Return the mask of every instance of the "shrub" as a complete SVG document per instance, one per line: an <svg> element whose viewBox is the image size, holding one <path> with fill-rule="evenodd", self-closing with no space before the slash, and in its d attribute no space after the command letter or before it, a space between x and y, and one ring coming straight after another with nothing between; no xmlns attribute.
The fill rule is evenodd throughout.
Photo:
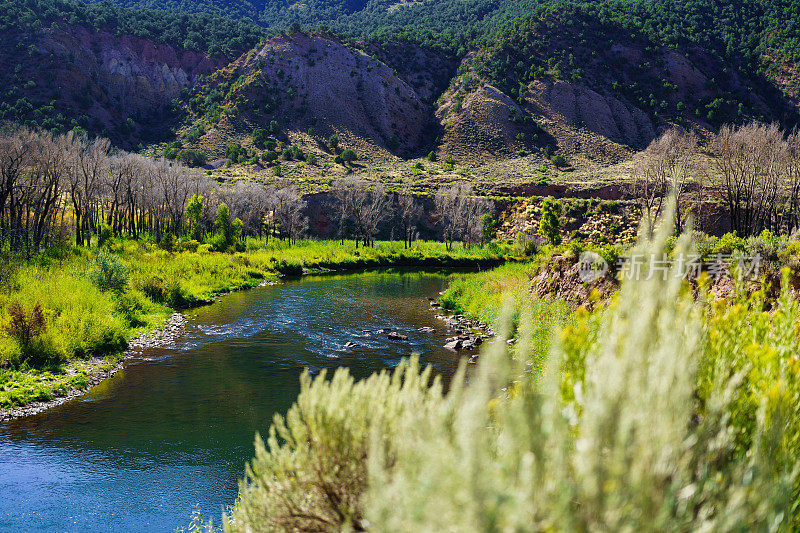
<svg viewBox="0 0 800 533"><path fill-rule="evenodd" d="M98 233L98 247L102 248L107 246L110 242L112 237L112 232L111 227L105 224L101 224L100 229Z"/></svg>
<svg viewBox="0 0 800 533"><path fill-rule="evenodd" d="M528 367L537 354L526 348L525 326L536 316L520 308L519 340L513 358L502 339L484 353L466 391L457 384L438 410L402 419L394 446L396 457L371 456L366 517L375 531L678 531L789 528L791 483L797 463L780 445L783 433L780 414L791 404L777 401L752 420L753 445L745 452L737 447L735 426L730 422L731 392L737 390L742 378L723 365L698 415L696 401L698 369L703 352L703 327L699 309L685 293L679 275L666 282L657 277L623 284L618 300L608 310L597 312L563 333L542 375L530 375ZM640 250L645 258L662 253L666 235L661 232L656 245ZM740 354L748 341L735 345Z"/></svg>
<svg viewBox="0 0 800 533"><path fill-rule="evenodd" d="M264 161L268 163L271 163L277 160L279 156L278 155L276 151L272 150L267 150L262 156Z"/></svg>
<svg viewBox="0 0 800 533"><path fill-rule="evenodd" d="M205 244L200 244L197 249L197 253L203 254L212 252L212 245L207 243L203 243Z"/></svg>
<svg viewBox="0 0 800 533"><path fill-rule="evenodd" d="M519 249L521 254L525 256L530 257L536 254L538 250L538 246L534 240L530 238L530 236L522 232L518 232L516 236L517 245Z"/></svg>
<svg viewBox="0 0 800 533"><path fill-rule="evenodd" d="M730 255L737 251L740 252L745 250L745 240L737 236L736 231L733 231L725 234L715 241L711 250L711 254L715 255L717 254Z"/></svg>
<svg viewBox="0 0 800 533"><path fill-rule="evenodd" d="M758 237L749 237L743 247L747 254L751 256L760 255L762 259L769 261L775 261L779 258L789 242L786 238L775 235L770 231L765 229Z"/></svg>
<svg viewBox="0 0 800 533"><path fill-rule="evenodd" d="M351 149L347 149L342 152L341 156L342 160L346 163L351 163L356 160L358 159L358 157L354 150Z"/></svg>
<svg viewBox="0 0 800 533"><path fill-rule="evenodd" d="M561 154L557 154L551 158L551 162L554 166L559 167L561 167L566 166L567 162L566 158L562 155Z"/></svg>
<svg viewBox="0 0 800 533"><path fill-rule="evenodd" d="M37 302L32 308L30 312L26 312L22 305L18 301L14 301L8 308L9 321L4 329L7 334L18 342L23 357L28 358L37 356L36 343L37 338L45 332L46 324L44 315L41 303Z"/></svg>
<svg viewBox="0 0 800 533"><path fill-rule="evenodd" d="M427 160L431 162L433 162L437 161L438 157L435 151L430 151L427 156Z"/></svg>
<svg viewBox="0 0 800 533"><path fill-rule="evenodd" d="M276 415L266 443L256 436L256 457L246 468L246 478L240 484L240 498L226 526L227 531L294 531L363 530L364 501L363 496L367 483L367 453L372 440L374 452L389 462L394 455L395 429L401 418L410 410L423 414L442 396L438 378L430 388L430 369L420 373L417 361L413 359L410 363L403 363L390 375L384 371L357 383L344 368L338 369L330 381L324 371L313 380L306 371L301 378L301 391L296 402L284 417Z"/></svg>
<svg viewBox="0 0 800 533"><path fill-rule="evenodd" d="M539 235L546 239L552 245L557 245L561 243L560 226L560 218L562 211L562 205L558 200L548 197L543 202L541 209L541 216L538 231Z"/></svg>
<svg viewBox="0 0 800 533"><path fill-rule="evenodd" d="M175 235L168 231L163 234L161 239L158 244L159 248L168 252L173 252L175 248L176 240Z"/></svg>
<svg viewBox="0 0 800 533"><path fill-rule="evenodd" d="M88 275L93 284L99 289L104 292L110 291L117 292L124 291L129 282L129 268L119 257L104 250L100 252L93 262L91 263Z"/></svg>

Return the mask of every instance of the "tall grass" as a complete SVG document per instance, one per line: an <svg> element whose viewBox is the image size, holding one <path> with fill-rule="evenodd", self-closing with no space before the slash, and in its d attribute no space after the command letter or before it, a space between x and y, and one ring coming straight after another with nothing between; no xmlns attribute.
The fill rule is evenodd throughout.
<svg viewBox="0 0 800 533"><path fill-rule="evenodd" d="M383 387L361 389L368 394L347 395L353 384L334 381L327 386L305 387L298 400L305 417L289 418L278 432L292 437L259 449L255 465L261 477L244 482L236 510L224 526L230 531L297 530L297 523L270 522L279 506L254 487L286 478L306 480L315 467L331 465L329 454L352 442L371 441L366 453L348 457L349 465L327 471L346 486L352 471L369 473L364 491L348 494L347 501L359 501L363 520L334 520L318 530L360 526L375 531L782 531L797 526L797 498L792 495L798 469L797 434L797 325L800 312L787 293L776 309L765 311L755 303L723 309L696 302L678 277L663 281L657 277L625 283L613 305L590 314L583 313L555 339L549 358L532 365L538 356L524 322L537 319L535 311L506 308L501 337L486 350L467 385L462 374L446 396L426 397L426 401L404 402L396 391ZM331 415L330 405L342 410L347 422L311 426L303 421ZM659 254L665 248L669 227L639 249ZM281 458L311 453L305 471L285 470L298 464ZM503 338L515 334L521 339L513 354ZM380 424L369 425L375 403ZM312 494L311 485L300 483L299 493ZM687 251L687 238L677 242L677 249ZM519 316L519 329L514 331L514 316ZM256 509L260 522L249 520ZM389 413L380 406L399 406ZM310 450L307 443L326 443Z"/></svg>
<svg viewBox="0 0 800 533"><path fill-rule="evenodd" d="M11 280L0 288L0 369L25 370L32 367L57 372L60 365L77 357L102 356L119 352L130 338L140 331L158 327L174 308L181 308L209 302L218 294L258 285L265 279L282 274L300 274L307 270L338 269L349 270L383 266L426 266L437 267L497 264L516 251L512 248L455 248L449 252L443 243L419 242L406 249L402 243L379 242L373 247L358 247L351 241L301 241L291 245L273 239L269 241L252 239L245 253L169 252L160 249L151 241L111 240L104 250L79 248L52 249L16 267ZM18 303L24 311L40 305L44 315L44 329L28 346L24 346L2 326L10 323L9 309ZM0 374L0 386L20 402L37 394L11 394L11 390L31 381L12 378L11 371Z"/></svg>

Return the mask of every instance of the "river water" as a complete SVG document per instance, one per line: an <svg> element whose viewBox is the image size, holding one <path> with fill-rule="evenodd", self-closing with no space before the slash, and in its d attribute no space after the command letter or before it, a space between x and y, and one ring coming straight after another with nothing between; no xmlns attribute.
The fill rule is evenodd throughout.
<svg viewBox="0 0 800 533"><path fill-rule="evenodd" d="M218 522L224 508L234 502L245 462L252 457L254 432L266 433L274 413L286 413L299 391L298 377L305 367L313 372L346 365L358 378L397 365L401 358L416 353L446 378L457 369L458 357L441 348L447 333L428 308L427 297L436 296L446 280L441 274L381 273L310 277L228 295L212 305L191 311L186 331L173 345L146 351L126 364L125 369L81 397L38 415L0 424L0 531L171 531L189 524L193 508ZM385 327L409 336L408 341L394 341L374 332ZM419 332L424 325L436 327L434 332ZM343 347L349 340L358 344L354 349Z"/></svg>

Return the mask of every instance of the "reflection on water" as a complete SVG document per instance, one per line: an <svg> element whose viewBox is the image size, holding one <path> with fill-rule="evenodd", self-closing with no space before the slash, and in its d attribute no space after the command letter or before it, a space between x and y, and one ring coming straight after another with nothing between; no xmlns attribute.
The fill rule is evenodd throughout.
<svg viewBox="0 0 800 533"><path fill-rule="evenodd" d="M439 325L428 309L426 298L438 294L445 279L437 275L370 273L357 275L313 277L224 296L220 303L192 311L185 335L169 347L150 350L128 363L125 369L84 396L36 416L0 425L0 531L69 531L94 530L169 531L188 523L193 507L198 504L204 515L219 517L224 506L233 503L245 461L251 457L254 432L266 432L274 413L287 411L299 391L298 377L304 368L318 370L346 365L358 378L397 364L401 358L416 353L447 378L458 366L458 358L441 348L446 332L421 333L419 327ZM408 341L392 341L374 332L385 327L409 336ZM355 348L344 348L347 341L357 343Z"/></svg>

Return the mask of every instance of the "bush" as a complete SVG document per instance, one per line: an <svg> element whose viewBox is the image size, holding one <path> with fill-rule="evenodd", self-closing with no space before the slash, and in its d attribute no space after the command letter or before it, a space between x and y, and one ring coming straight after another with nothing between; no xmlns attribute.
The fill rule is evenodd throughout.
<svg viewBox="0 0 800 533"><path fill-rule="evenodd" d="M526 348L526 324L535 323L535 314L521 308L519 338L513 358L503 341L485 351L466 391L456 385L438 410L403 419L390 462L371 457L366 516L372 529L379 531L679 531L789 528L791 485L797 462L783 446L782 414L792 405L779 397L756 417L747 431L754 443L746 452L737 446L738 427L730 420L731 392L738 390L742 377L723 364L698 413L698 371L704 351L700 310L685 293L679 275L666 282L658 279L626 283L610 309L588 316L562 333L542 374L531 375L528 368L537 353ZM640 250L643 257L661 254L666 237L662 232L657 245ZM728 352L740 354L751 341L742 340L728 346Z"/></svg>
<svg viewBox="0 0 800 533"><path fill-rule="evenodd" d="M561 154L557 154L551 158L551 162L554 166L558 167L562 167L567 165L567 161L565 157Z"/></svg>
<svg viewBox="0 0 800 533"><path fill-rule="evenodd" d="M541 209L541 214L538 233L552 245L557 245L561 243L560 226L560 218L562 211L562 204L558 201L548 196L543 202Z"/></svg>
<svg viewBox="0 0 800 533"><path fill-rule="evenodd" d="M163 234L161 239L158 244L159 248L168 252L173 252L175 248L176 240L175 235L168 231Z"/></svg>
<svg viewBox="0 0 800 533"><path fill-rule="evenodd" d="M354 150L350 149L347 149L342 152L341 156L342 160L346 163L352 163L352 162L357 160L359 158L358 157Z"/></svg>
<svg viewBox="0 0 800 533"><path fill-rule="evenodd" d="M745 240L737 236L736 231L733 231L725 234L714 242L711 252L712 255L720 254L725 255L730 255L737 251L740 252L744 251L745 247Z"/></svg>
<svg viewBox="0 0 800 533"><path fill-rule="evenodd" d="M296 402L284 417L276 415L266 443L257 435L255 459L246 468L246 478L240 484L240 498L226 526L227 531L294 531L363 530L366 525L363 521L365 501L363 497L367 484L367 452L372 441L374 452L389 462L394 455L395 427L410 410L424 415L441 397L441 387L437 379L430 388L430 369L421 373L416 359L402 364L390 375L384 371L357 383L344 368L338 369L330 381L324 371L313 380L306 371L301 378L301 391Z"/></svg>
<svg viewBox="0 0 800 533"><path fill-rule="evenodd" d="M23 358L35 363L48 357L41 357L46 354L48 350L42 350L38 338L45 332L46 323L41 303L37 302L27 314L23 307L18 301L14 301L8 308L9 321L3 330L12 338L17 341Z"/></svg>
<svg viewBox="0 0 800 533"><path fill-rule="evenodd" d="M528 257L534 256L538 251L538 247L535 241L528 235L522 232L518 232L516 236L517 245L521 254Z"/></svg>
<svg viewBox="0 0 800 533"><path fill-rule="evenodd" d="M88 275L93 284L99 289L104 292L110 291L117 292L123 292L128 285L129 281L129 268L119 257L104 250L100 252L93 262L91 263Z"/></svg>
<svg viewBox="0 0 800 533"><path fill-rule="evenodd" d="M197 253L202 254L210 253L211 252L213 247L211 244L205 243L204 244L200 244L197 249Z"/></svg>
<svg viewBox="0 0 800 533"><path fill-rule="evenodd" d="M112 236L112 232L111 227L105 224L101 224L100 229L98 233L98 247L101 248L105 247L110 243Z"/></svg>

